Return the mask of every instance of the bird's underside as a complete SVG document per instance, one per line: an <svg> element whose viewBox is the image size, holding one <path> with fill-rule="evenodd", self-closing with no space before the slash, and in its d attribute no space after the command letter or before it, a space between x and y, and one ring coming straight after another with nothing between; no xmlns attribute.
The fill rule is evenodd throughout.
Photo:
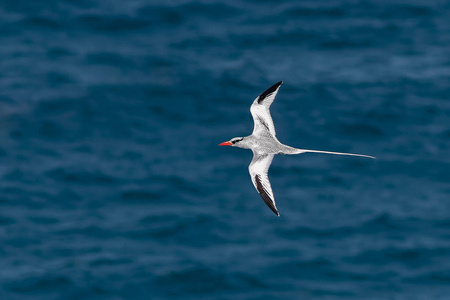
<svg viewBox="0 0 450 300"><path fill-rule="evenodd" d="M270 182L268 176L268 170L275 154L299 154L309 152L342 155L358 156L363 157L374 158L375 157L365 155L346 153L324 151L300 149L294 148L280 143L276 137L275 128L270 113L270 107L273 102L282 83L282 80L268 89L254 100L250 108L251 115L254 121L254 128L251 135L243 138L234 138L227 142L222 143L219 145L226 145L249 149L253 150L253 158L249 166L249 172L254 186L264 201L275 214L279 216Z"/></svg>

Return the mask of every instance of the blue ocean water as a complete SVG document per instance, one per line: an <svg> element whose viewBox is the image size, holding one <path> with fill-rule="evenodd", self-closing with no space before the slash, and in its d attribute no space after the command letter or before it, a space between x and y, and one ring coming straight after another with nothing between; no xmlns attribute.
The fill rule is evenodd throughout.
<svg viewBox="0 0 450 300"><path fill-rule="evenodd" d="M134 0L28 1L2 1L0 11L0 299L450 299L450 90L450 5L444 1L352 1L154 1ZM247 168L252 156L250 151L216 145L233 137L250 134L253 126L248 107L259 94L279 80L285 81L271 109L279 140L294 147L375 155L377 160L313 154L275 157L269 173L281 217L276 217L264 203L252 185Z"/></svg>

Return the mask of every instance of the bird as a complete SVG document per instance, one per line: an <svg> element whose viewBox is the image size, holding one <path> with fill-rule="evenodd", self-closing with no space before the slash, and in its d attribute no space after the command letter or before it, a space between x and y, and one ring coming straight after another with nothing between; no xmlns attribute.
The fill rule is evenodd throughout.
<svg viewBox="0 0 450 300"><path fill-rule="evenodd" d="M274 157L274 155L281 154L290 155L306 153L316 153L355 156L375 159L375 157L367 155L326 151L299 149L283 144L277 139L274 124L270 112L270 107L274 100L283 81L280 81L269 88L257 97L251 105L250 110L254 123L253 131L251 135L243 137L235 137L228 141L219 144L219 146L229 146L252 150L253 154L253 158L248 168L252 182L258 193L270 209L278 216L280 216L278 211L270 182L268 176L268 171Z"/></svg>

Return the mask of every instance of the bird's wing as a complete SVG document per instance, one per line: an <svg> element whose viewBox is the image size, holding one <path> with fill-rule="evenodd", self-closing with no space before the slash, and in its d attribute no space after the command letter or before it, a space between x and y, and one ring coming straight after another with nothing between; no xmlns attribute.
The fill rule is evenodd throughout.
<svg viewBox="0 0 450 300"><path fill-rule="evenodd" d="M276 133L272 118L271 117L269 108L272 103L273 102L282 83L282 80L272 86L259 96L255 99L250 109L254 122L254 127L253 134L258 136L261 132L268 131L275 137Z"/></svg>
<svg viewBox="0 0 450 300"><path fill-rule="evenodd" d="M249 172L253 183L256 189L264 201L275 214L279 216L279 214L275 202L272 190L268 176L268 170L273 159L274 155L272 154L258 154L253 151L253 158L249 166Z"/></svg>

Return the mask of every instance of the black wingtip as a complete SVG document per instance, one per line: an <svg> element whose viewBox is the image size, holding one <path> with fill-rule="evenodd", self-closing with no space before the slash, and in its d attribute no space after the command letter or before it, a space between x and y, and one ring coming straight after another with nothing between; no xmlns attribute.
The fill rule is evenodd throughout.
<svg viewBox="0 0 450 300"><path fill-rule="evenodd" d="M279 82L275 84L269 88L259 96L258 101L259 104L269 95L276 91L283 82L284 81L279 81Z"/></svg>
<svg viewBox="0 0 450 300"><path fill-rule="evenodd" d="M257 190L260 195L268 207L278 216L280 216L276 207L275 206L274 202L272 200L268 195L261 182L260 176L256 174L255 178L257 186Z"/></svg>

